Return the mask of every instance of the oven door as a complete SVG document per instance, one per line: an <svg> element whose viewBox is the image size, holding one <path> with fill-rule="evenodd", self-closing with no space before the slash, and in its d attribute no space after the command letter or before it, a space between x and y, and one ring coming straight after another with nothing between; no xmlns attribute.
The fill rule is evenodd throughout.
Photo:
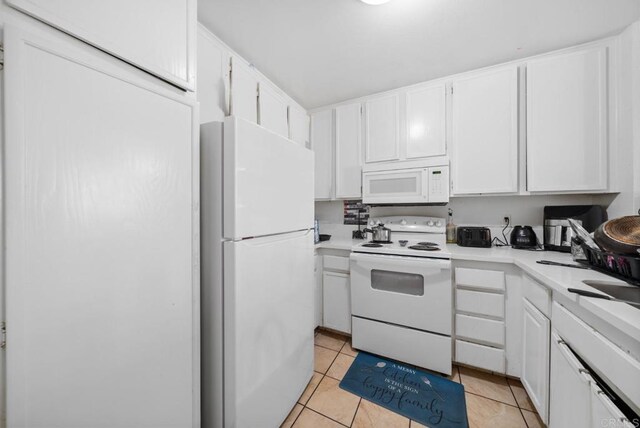
<svg viewBox="0 0 640 428"><path fill-rule="evenodd" d="M357 253L351 253L351 294L352 314L356 316L414 328L451 336L452 324L452 295L451 264L449 260Z"/></svg>

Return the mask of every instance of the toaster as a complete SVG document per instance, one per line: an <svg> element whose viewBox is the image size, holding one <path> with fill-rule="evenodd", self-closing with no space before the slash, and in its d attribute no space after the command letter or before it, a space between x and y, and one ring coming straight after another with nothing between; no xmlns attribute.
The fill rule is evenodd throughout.
<svg viewBox="0 0 640 428"><path fill-rule="evenodd" d="M486 227L478 227L462 226L457 228L457 245L465 247L479 247L488 248L492 246L492 241L490 229Z"/></svg>

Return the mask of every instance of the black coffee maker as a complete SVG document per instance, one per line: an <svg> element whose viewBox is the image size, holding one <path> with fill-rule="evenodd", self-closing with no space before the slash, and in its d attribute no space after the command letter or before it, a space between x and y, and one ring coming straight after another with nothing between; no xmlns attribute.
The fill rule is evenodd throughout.
<svg viewBox="0 0 640 428"><path fill-rule="evenodd" d="M511 233L510 238L510 243L513 248L518 249L532 249L538 247L538 242L536 234L531 226L523 226L519 225L514 227Z"/></svg>

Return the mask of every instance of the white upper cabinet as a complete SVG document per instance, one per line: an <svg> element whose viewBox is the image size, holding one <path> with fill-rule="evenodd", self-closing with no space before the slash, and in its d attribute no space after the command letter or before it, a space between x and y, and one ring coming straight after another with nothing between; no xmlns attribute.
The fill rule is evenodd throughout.
<svg viewBox="0 0 640 428"><path fill-rule="evenodd" d="M196 60L196 0L113 0L109 1L95 0L74 1L70 0L7 0L8 4L53 26L149 72L186 90L195 90Z"/></svg>
<svg viewBox="0 0 640 428"><path fill-rule="evenodd" d="M444 84L439 84L410 90L406 94L406 158L408 159L446 155L446 88Z"/></svg>
<svg viewBox="0 0 640 428"><path fill-rule="evenodd" d="M289 106L289 138L297 143L309 148L310 132L309 133L310 120L308 114L301 108L294 106Z"/></svg>
<svg viewBox="0 0 640 428"><path fill-rule="evenodd" d="M265 82L260 82L258 86L259 87L258 104L258 119L261 126L287 138L289 137L288 120L288 106L284 98L275 91L275 89Z"/></svg>
<svg viewBox="0 0 640 428"><path fill-rule="evenodd" d="M399 121L400 117L399 104L399 94L392 95L371 99L365 102L365 131L366 149L365 160L367 163L383 161L390 161L400 159L400 150Z"/></svg>
<svg viewBox="0 0 640 428"><path fill-rule="evenodd" d="M518 192L518 69L515 65L492 69L467 75L454 81L453 86L451 167L452 171L452 189L454 194L513 193Z"/></svg>
<svg viewBox="0 0 640 428"><path fill-rule="evenodd" d="M602 191L607 189L608 174L607 161L607 47L599 46L531 61L527 63L527 189L532 192L567 191Z"/></svg>
<svg viewBox="0 0 640 428"><path fill-rule="evenodd" d="M231 64L230 91L230 114L236 116L246 119L254 123L258 123L258 78L256 73L247 65L235 57L231 57Z"/></svg>
<svg viewBox="0 0 640 428"><path fill-rule="evenodd" d="M198 59L197 63L198 71L197 87L196 92L197 98L200 105L200 123L205 123L213 121L222 121L229 113L229 97L228 88L230 65L230 58L229 54L216 39L211 36L206 30L201 27L198 30Z"/></svg>
<svg viewBox="0 0 640 428"><path fill-rule="evenodd" d="M361 118L361 104L358 103L339 106L335 110L335 146L336 150L335 163L336 170L335 181L335 195L337 199L356 198L360 198L362 194L361 184L362 178Z"/></svg>
<svg viewBox="0 0 640 428"><path fill-rule="evenodd" d="M312 114L311 119L311 147L315 154L315 199L331 199L333 195L332 189L333 181L333 168L334 164L333 151L333 110L329 109Z"/></svg>

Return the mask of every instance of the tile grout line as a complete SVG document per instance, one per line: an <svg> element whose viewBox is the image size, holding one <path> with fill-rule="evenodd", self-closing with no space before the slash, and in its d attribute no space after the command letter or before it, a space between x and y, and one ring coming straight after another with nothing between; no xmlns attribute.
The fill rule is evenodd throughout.
<svg viewBox="0 0 640 428"><path fill-rule="evenodd" d="M520 403L518 401L517 397L516 397L512 387L507 378L507 384L511 393L518 408L521 409Z"/></svg>
<svg viewBox="0 0 640 428"><path fill-rule="evenodd" d="M317 414L334 422L342 426L347 427L344 424L332 418L317 411L309 407L305 406L307 409Z"/></svg>
<svg viewBox="0 0 640 428"><path fill-rule="evenodd" d="M327 375L328 372L332 366L335 362L337 358L340 353L338 351L335 356L329 365L327 369L324 374L324 376L331 377L329 378L334 379L333 377Z"/></svg>
<svg viewBox="0 0 640 428"><path fill-rule="evenodd" d="M329 348L326 346L321 345L316 343L314 343L314 345L322 348L325 349L333 351L333 352L342 353L341 351L342 347L337 352L335 349ZM344 347L344 344L343 345Z"/></svg>
<svg viewBox="0 0 640 428"><path fill-rule="evenodd" d="M527 428L530 428L528 423L525 417L524 416L523 409L521 408L519 408L519 410Z"/></svg>
<svg viewBox="0 0 640 428"><path fill-rule="evenodd" d="M305 406L298 402L297 404L299 404L303 407L302 408L294 420L291 425L291 428L293 428L295 424L299 418L303 411L305 407Z"/></svg>
<svg viewBox="0 0 640 428"><path fill-rule="evenodd" d="M465 389L465 393L466 393L479 397L483 398L502 404L512 407L517 408L515 409L520 409L516 404L514 407L514 405L498 400L476 393L471 392Z"/></svg>
<svg viewBox="0 0 640 428"><path fill-rule="evenodd" d="M351 427L352 427L355 421L356 416L358 412L360 405L362 401L362 397L360 397L359 400L358 404L350 425L348 426Z"/></svg>
<svg viewBox="0 0 640 428"><path fill-rule="evenodd" d="M306 405L310 400L313 395L316 391L322 380L324 379L325 375L321 373L317 372L314 371L314 372L319 374L322 376L318 383L313 390L306 401L305 404L303 404L299 402L297 403L301 404L306 407Z"/></svg>

